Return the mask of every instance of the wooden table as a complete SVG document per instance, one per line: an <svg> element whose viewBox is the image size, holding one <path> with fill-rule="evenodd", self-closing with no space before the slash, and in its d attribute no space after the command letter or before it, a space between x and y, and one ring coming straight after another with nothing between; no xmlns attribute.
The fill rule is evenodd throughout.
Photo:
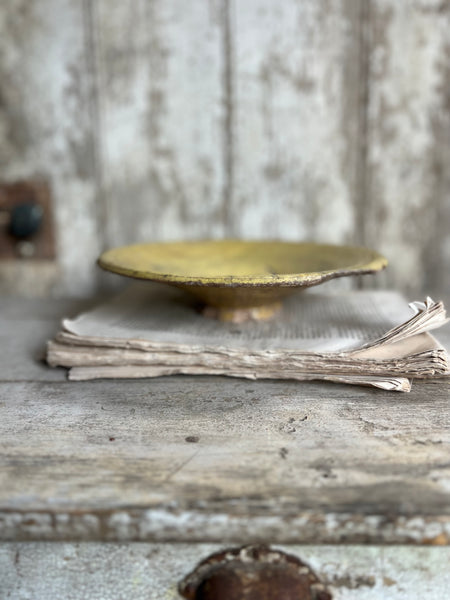
<svg viewBox="0 0 450 600"><path fill-rule="evenodd" d="M450 381L415 382L410 394L388 393L373 389L320 383L254 382L216 377L175 377L135 381L68 382L64 369L49 369L42 360L45 341L56 332L61 317L78 313L87 302L64 300L32 300L3 298L0 307L1 364L0 369L0 540L0 598L146 598L177 598L176 582L204 556L222 546L259 541L290 549L311 564L333 588L335 598L410 598L425 592L428 598L443 598L450 588L450 531ZM450 327L445 327L439 338L450 346Z"/></svg>

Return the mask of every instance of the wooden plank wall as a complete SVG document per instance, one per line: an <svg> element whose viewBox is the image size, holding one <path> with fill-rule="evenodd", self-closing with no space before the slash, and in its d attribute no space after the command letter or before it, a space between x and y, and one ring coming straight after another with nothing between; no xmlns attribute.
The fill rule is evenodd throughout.
<svg viewBox="0 0 450 600"><path fill-rule="evenodd" d="M50 180L54 196L58 246L58 273L41 286L43 293L91 293L103 281L93 263L102 248L136 241L228 236L314 240L369 245L386 254L391 263L387 272L368 283L407 290L450 290L450 4L450 0L194 0L136 0L116 3L105 0L17 0L0 6L0 177L4 180L40 176ZM41 269L35 268L26 287L31 294L43 280Z"/></svg>

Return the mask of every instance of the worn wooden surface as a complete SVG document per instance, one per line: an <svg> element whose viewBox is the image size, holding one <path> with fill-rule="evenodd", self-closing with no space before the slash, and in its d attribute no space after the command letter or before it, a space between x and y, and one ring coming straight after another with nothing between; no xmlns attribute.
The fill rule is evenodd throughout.
<svg viewBox="0 0 450 600"><path fill-rule="evenodd" d="M428 288L449 291L450 244L447 232L450 225L450 161L449 0L370 1L252 0L240 3L235 0L140 0L118 3L101 0L28 0L1 4L0 13L0 176L7 181L38 176L48 179L53 191L58 245L58 263L32 265L0 261L0 289L31 294L62 293L87 294L100 285L114 285L112 276L103 279L94 266L95 257L107 247L144 240L232 236L314 240L326 242L367 244L386 254L392 263L386 273L364 285L390 285L409 290Z"/></svg>
<svg viewBox="0 0 450 600"><path fill-rule="evenodd" d="M0 472L0 538L6 540L210 541L227 543L260 540L282 543L346 542L448 544L450 539L449 398L449 381L415 382L411 394L397 394L347 386L285 382L252 382L215 377L175 377L136 381L67 382L64 370L53 370L38 362L44 339L57 330L59 316L77 311L73 302L3 300L0 325L3 352L0 368L0 442L2 468Z"/></svg>
<svg viewBox="0 0 450 600"><path fill-rule="evenodd" d="M170 544L132 543L128 544L68 543L13 543L0 545L0 591L4 600L51 600L58 598L77 600L179 600L176 588L177 582L190 572L201 559L218 550L220 546L209 544ZM283 546L284 551L295 554L312 566L321 579L332 591L334 600L409 600L414 599L440 600L447 597L450 581L449 569L450 548L331 546L313 546Z"/></svg>

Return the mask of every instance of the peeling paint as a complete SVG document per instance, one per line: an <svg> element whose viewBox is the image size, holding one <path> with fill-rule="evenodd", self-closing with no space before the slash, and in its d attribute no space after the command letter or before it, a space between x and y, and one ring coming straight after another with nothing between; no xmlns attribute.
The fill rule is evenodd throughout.
<svg viewBox="0 0 450 600"><path fill-rule="evenodd" d="M87 511L89 510L37 512L0 511L0 540L5 541L77 541L99 540L111 542L141 541L146 542L207 542L242 543L249 539L255 542L296 543L349 544L353 543L374 544L406 544L440 546L450 545L450 516L441 517L366 515L357 515L346 513L321 513L310 511L287 517L244 515L197 511L186 509L167 509L155 507L151 509L130 508L126 509Z"/></svg>
<svg viewBox="0 0 450 600"><path fill-rule="evenodd" d="M103 247L147 240L230 236L318 240L337 243L359 243L377 248L391 259L390 268L369 284L410 290L422 288L450 289L448 279L441 277L450 263L449 221L450 121L448 36L450 13L449 2L438 0L347 2L285 0L282 4L264 0L238 5L231 0L195 1L182 5L161 0L112 5L104 0L77 3L41 0L11 3L0 10L0 160L4 179L28 178L38 174L50 179L55 196L59 259L56 292L87 294L96 289L100 280L94 262ZM35 276L36 284L49 293L52 286L39 283L45 266Z"/></svg>
<svg viewBox="0 0 450 600"><path fill-rule="evenodd" d="M34 597L44 600L69 597L73 600L113 600L119 598L132 598L136 600L179 600L176 584L191 571L197 563L212 553L223 550L223 546L208 544L150 544L146 543L104 544L88 542L75 544L61 543L26 543L4 544L0 547L0 570L3 574L2 589L7 597L23 600ZM450 584L450 577L448 569L449 549L422 548L399 546L388 548L382 547L297 545L279 547L279 550L295 555L312 566L321 580L329 586L334 600L364 599L369 600L403 600L407 598L426 598L432 600L446 597Z"/></svg>
<svg viewBox="0 0 450 600"><path fill-rule="evenodd" d="M390 269L386 275L387 283L405 288L422 287L437 288L442 287L441 275L435 265L439 262L442 269L442 234L435 219L438 212L442 223L447 217L442 210L443 187L448 191L444 178L434 170L435 159L430 157L437 156L447 164L447 141L450 130L447 118L440 125L441 137L430 123L429 115L446 115L446 109L441 112L438 107L443 106L447 85L441 83L447 78L435 64L445 55L445 42L449 25L448 14L439 10L423 13L419 3L393 3L383 0L371 4L371 39L369 80L367 188L370 225L367 235L367 245L378 243L379 248L390 259Z"/></svg>

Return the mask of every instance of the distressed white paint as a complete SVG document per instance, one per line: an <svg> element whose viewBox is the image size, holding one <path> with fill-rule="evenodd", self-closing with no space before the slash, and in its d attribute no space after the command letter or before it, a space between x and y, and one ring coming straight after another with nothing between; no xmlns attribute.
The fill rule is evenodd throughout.
<svg viewBox="0 0 450 600"><path fill-rule="evenodd" d="M79 507L72 511L51 507L49 512L37 511L0 511L0 538L1 542L22 541L101 541L110 543L117 542L185 542L194 543L213 542L226 544L243 543L249 540L263 544L269 540L275 543L315 543L338 544L354 543L377 544L403 544L448 546L450 538L450 517L420 516L390 518L383 514L372 514L338 513L318 511L304 511L292 516L293 506L290 511L275 505L265 507L265 514L258 515L258 506L243 516L230 513L237 507L243 512L243 502L236 498L233 505L228 506L228 512L218 512L206 500L202 500L203 510L186 510L173 499L170 509L150 508L96 509L86 513Z"/></svg>
<svg viewBox="0 0 450 600"><path fill-rule="evenodd" d="M0 545L0 571L3 575L0 587L5 600L17 600L67 598L74 600L113 600L129 598L136 600L178 600L177 583L201 560L222 547L209 544L114 544L82 543L78 544L58 543L15 543ZM418 598L437 600L445 598L450 587L450 573L448 569L450 549L398 547L330 546L276 546L281 550L298 556L312 567L333 594L334 600L406 600Z"/></svg>
<svg viewBox="0 0 450 600"><path fill-rule="evenodd" d="M95 282L94 262L100 248L97 225L95 174L93 170L94 137L91 109L92 94L83 5L65 0L39 0L31 2L3 4L0 13L0 33L1 41L0 70L2 102L0 106L0 162L2 179L11 180L41 176L49 180L54 200L60 283L60 288L71 293L85 293L93 289ZM35 278L45 276L45 265L40 276L38 269ZM20 277L20 265L15 276Z"/></svg>
<svg viewBox="0 0 450 600"><path fill-rule="evenodd" d="M354 149L357 132L358 113L357 109L358 83L355 77L357 61L357 25L358 11L338 3L308 2L259 0L244 3L234 2L231 17L233 84L233 184L230 209L233 232L245 237L327 240L331 242L348 241L354 239L354 213L353 202L356 166ZM349 122L349 108L354 110L353 123ZM350 80L353 60L355 72Z"/></svg>
<svg viewBox="0 0 450 600"><path fill-rule="evenodd" d="M222 156L224 117L222 81L221 2L206 3L201 0L190 2L161 0L117 3L113 6L108 1L96 0L94 18L97 40L98 87L101 130L102 191L107 207L107 243L111 246L134 241L218 236L222 231L222 212L224 177Z"/></svg>
<svg viewBox="0 0 450 600"><path fill-rule="evenodd" d="M448 137L450 133L450 120L448 100L449 71L445 66L449 59L448 33L450 25L448 5L444 3L410 2L392 2L388 0L378 0L370 4L369 97L368 110L366 240L368 245L374 245L390 259L390 269L386 273L389 284L409 289L437 284L440 278L438 270L445 264L441 254L448 227L448 177L444 174L449 167ZM436 158L439 154L440 169L436 171ZM441 182L447 181L446 188L442 188Z"/></svg>
<svg viewBox="0 0 450 600"><path fill-rule="evenodd" d="M0 10L0 163L3 180L41 176L48 179L54 195L59 265L49 272L48 265L38 264L31 280L20 280L20 269L0 264L0 290L88 294L98 285L100 275L93 264L101 248L134 241L231 235L251 237L310 238L333 242L358 242L383 251L390 260L389 270L367 283L411 289L449 290L450 240L450 191L449 18L448 3L435 0L352 2L336 1L202 0L139 0L114 4L105 0L4 2Z"/></svg>
<svg viewBox="0 0 450 600"><path fill-rule="evenodd" d="M40 260L38 270L34 260L6 260L0 263L0 294L14 294L28 296L31 294L36 297L46 297L51 289L54 288L61 276L60 267L52 260Z"/></svg>

